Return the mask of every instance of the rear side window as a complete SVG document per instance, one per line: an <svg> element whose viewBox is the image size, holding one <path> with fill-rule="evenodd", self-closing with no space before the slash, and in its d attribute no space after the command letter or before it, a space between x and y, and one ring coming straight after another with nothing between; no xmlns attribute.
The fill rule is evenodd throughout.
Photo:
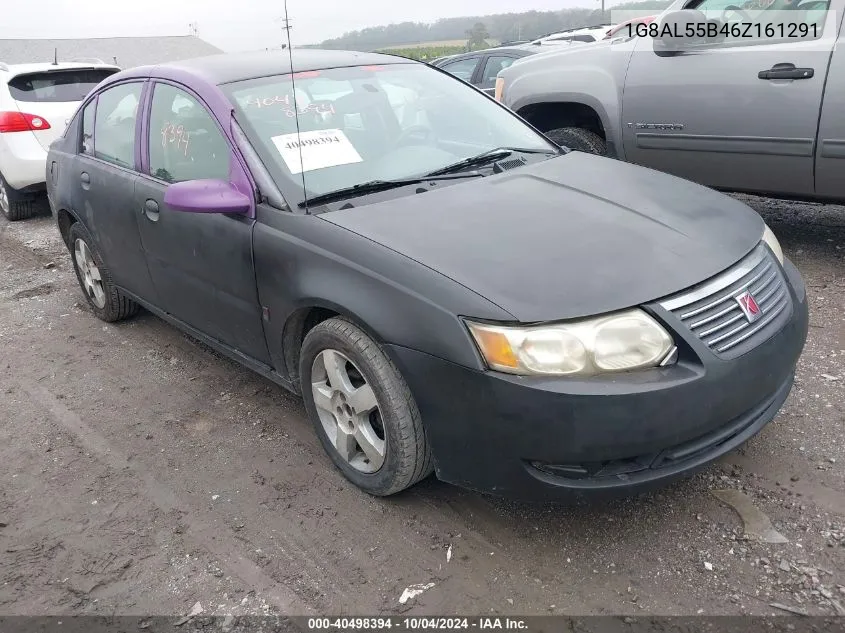
<svg viewBox="0 0 845 633"><path fill-rule="evenodd" d="M200 102L183 90L167 84L156 84L153 96L150 120L149 155L150 159L150 175L170 183L200 179L216 179L228 181L231 154L229 145L214 119Z"/></svg>
<svg viewBox="0 0 845 633"><path fill-rule="evenodd" d="M480 57L474 57L472 58L468 58L454 62L443 64L441 68L453 75L466 82L471 82L477 66L480 60Z"/></svg>
<svg viewBox="0 0 845 633"><path fill-rule="evenodd" d="M134 168L135 133L138 109L142 90L142 83L129 83L119 85L100 93L97 102L96 116L94 128L94 155L98 158L125 167Z"/></svg>
<svg viewBox="0 0 845 633"><path fill-rule="evenodd" d="M42 72L19 75L13 78L8 84L12 98L20 102L77 102L83 100L95 86L117 71L112 69L83 70L62 70Z"/></svg>
<svg viewBox="0 0 845 633"><path fill-rule="evenodd" d="M486 63L480 87L484 89L494 88L498 73L508 68L514 63L515 59L511 57L499 56L490 56Z"/></svg>

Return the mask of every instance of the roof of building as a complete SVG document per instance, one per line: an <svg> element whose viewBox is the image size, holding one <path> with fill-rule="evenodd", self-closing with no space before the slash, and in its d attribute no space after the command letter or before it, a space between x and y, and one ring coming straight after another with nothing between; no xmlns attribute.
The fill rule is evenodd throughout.
<svg viewBox="0 0 845 633"><path fill-rule="evenodd" d="M0 61L9 64L17 64L53 61L56 55L60 62L83 58L97 58L106 63L118 65L123 68L162 63L221 53L219 49L195 36L182 36L94 38L90 39L0 39Z"/></svg>

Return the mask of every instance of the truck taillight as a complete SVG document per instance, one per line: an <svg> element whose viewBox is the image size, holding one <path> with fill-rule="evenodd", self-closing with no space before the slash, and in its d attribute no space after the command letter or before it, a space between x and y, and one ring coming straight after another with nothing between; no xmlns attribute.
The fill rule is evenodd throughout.
<svg viewBox="0 0 845 633"><path fill-rule="evenodd" d="M495 88L495 101L502 102L505 80L502 78L497 78Z"/></svg>
<svg viewBox="0 0 845 633"><path fill-rule="evenodd" d="M39 131L52 128L47 120L37 115L11 111L2 111L0 114L0 133L24 132L31 131Z"/></svg>

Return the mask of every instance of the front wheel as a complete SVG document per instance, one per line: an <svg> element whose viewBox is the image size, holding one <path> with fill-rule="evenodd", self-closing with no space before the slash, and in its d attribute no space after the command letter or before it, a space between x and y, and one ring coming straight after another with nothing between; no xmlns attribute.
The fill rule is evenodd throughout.
<svg viewBox="0 0 845 633"><path fill-rule="evenodd" d="M550 130L546 132L546 136L558 145L566 147L573 150L605 156L607 152L606 142L597 134L593 132L582 128L569 127Z"/></svg>
<svg viewBox="0 0 845 633"><path fill-rule="evenodd" d="M319 324L308 333L304 341L300 357L300 377L306 408L326 452L347 479L368 493L378 496L388 496L404 490L429 475L433 470L431 454L418 409L407 385L397 369L378 344L353 323L343 318L333 318Z"/></svg>

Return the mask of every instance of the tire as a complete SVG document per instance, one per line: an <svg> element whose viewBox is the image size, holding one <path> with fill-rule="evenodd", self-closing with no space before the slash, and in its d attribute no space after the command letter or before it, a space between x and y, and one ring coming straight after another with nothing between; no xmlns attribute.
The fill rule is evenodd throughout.
<svg viewBox="0 0 845 633"><path fill-rule="evenodd" d="M18 221L30 218L35 215L38 209L36 202L32 197L21 194L12 188L6 181L4 177L0 173L0 211L7 220L12 221Z"/></svg>
<svg viewBox="0 0 845 633"><path fill-rule="evenodd" d="M546 136L557 144L573 150L605 156L607 152L606 142L598 135L588 130L574 127L567 127L550 130L546 132Z"/></svg>
<svg viewBox="0 0 845 633"><path fill-rule="evenodd" d="M102 258L89 233L81 223L77 222L70 226L68 243L78 281L89 305L96 316L107 323L116 322L131 317L139 311L139 305L122 294L114 284L109 270L104 264ZM89 256L91 261L86 261Z"/></svg>
<svg viewBox="0 0 845 633"><path fill-rule="evenodd" d="M320 323L305 336L300 356L300 375L305 405L320 440L329 457L348 480L368 493L377 496L389 496L410 487L433 472L432 457L418 408L407 385L399 372L378 344L351 321L338 317ZM378 464L378 440L382 440L383 460ZM333 358L342 374L329 370ZM345 447L346 456L336 447L336 441ZM318 393L322 404L319 409L315 400ZM369 452L364 451L362 441L369 444ZM367 386L374 399L365 397Z"/></svg>

